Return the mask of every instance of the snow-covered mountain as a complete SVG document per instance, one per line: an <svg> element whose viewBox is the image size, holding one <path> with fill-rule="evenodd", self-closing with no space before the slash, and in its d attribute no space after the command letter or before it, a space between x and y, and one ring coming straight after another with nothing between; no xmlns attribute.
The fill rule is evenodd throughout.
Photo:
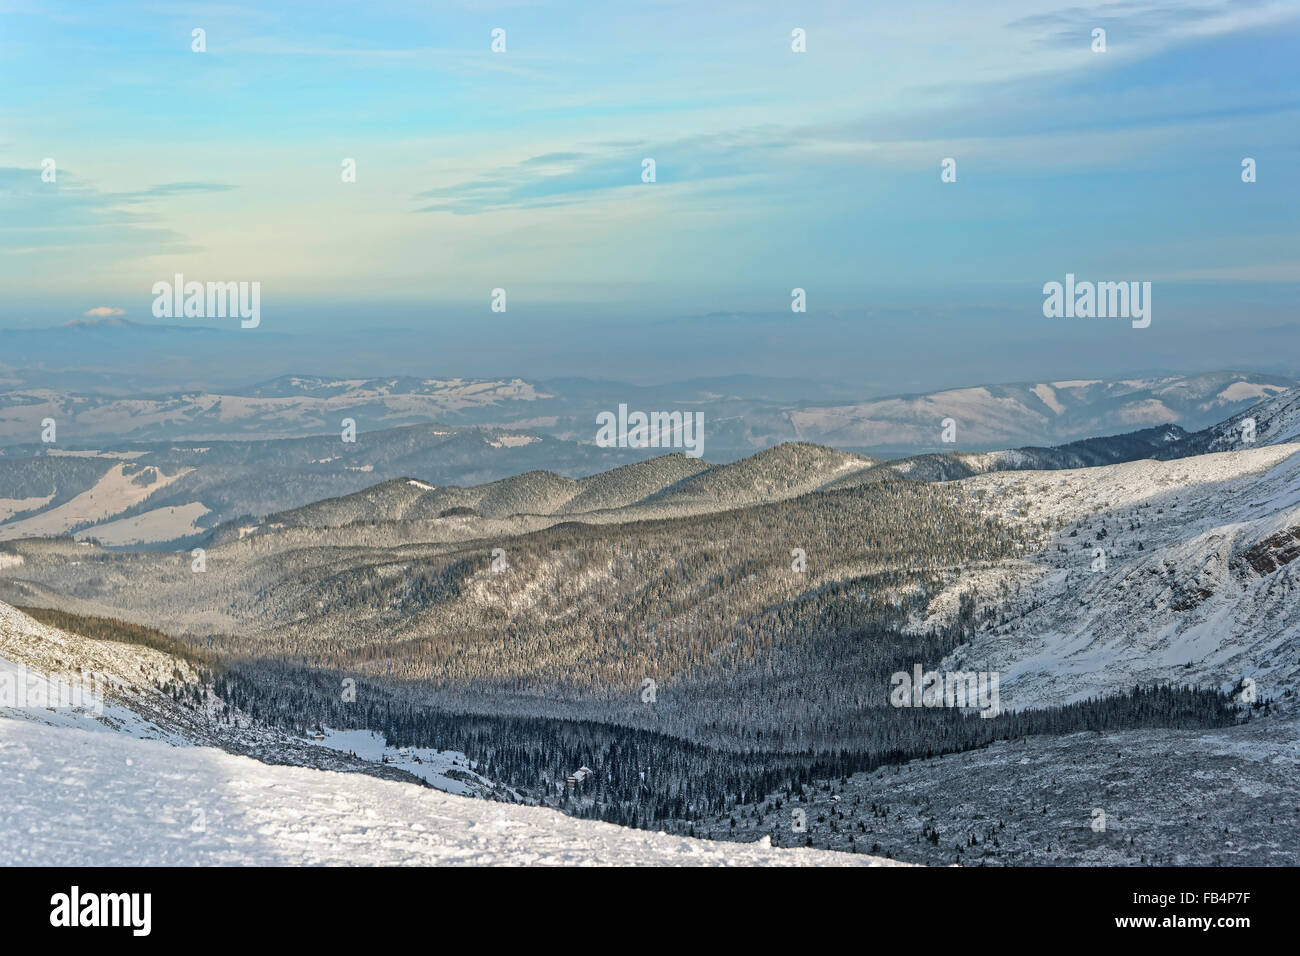
<svg viewBox="0 0 1300 956"><path fill-rule="evenodd" d="M471 485L499 481L499 497L526 483L520 476L546 465L556 469L555 483L577 487L567 474L587 474L648 456L648 452L598 448L507 429L464 428L427 424L359 433L354 441L345 441L341 432L304 438L219 442L191 441L81 449L39 445L0 449L0 539L77 534L117 547L192 539L229 520L291 509L409 475L426 483Z"/></svg>
<svg viewBox="0 0 1300 956"><path fill-rule="evenodd" d="M1186 435L1178 426L1168 425L1117 436L1084 440L1053 448L1026 448L987 452L944 452L882 462L861 455L799 442L785 443L729 463L714 465L676 451L605 449L501 430L418 426L374 432L348 444L333 436L256 442L179 443L74 451L40 449L26 458L0 449L0 484L13 497L0 497L0 540L73 534L111 547L195 542L220 524L234 522L216 534L222 538L279 527L336 527L355 522L436 522L443 518L506 520L505 531L521 531L517 516L566 516L604 522L699 514L797 497L821 489L843 489L898 475L917 481L950 480L988 471L1079 467L1158 456ZM439 526L456 538L493 529L461 520ZM656 456L574 478L605 460L651 453ZM532 467L543 461L560 462L561 472ZM479 484L461 476L494 478Z"/></svg>
<svg viewBox="0 0 1300 956"><path fill-rule="evenodd" d="M966 574L932 605L927 627L954 613L961 594L972 594L994 619L944 664L1000 671L1005 702L1012 707L1051 705L1156 682L1214 685L1229 692L1252 680L1259 698L1292 697L1300 685L1300 548L1300 444L1278 444L1166 461L1151 460L1060 472L1006 472L979 476L958 483L973 500L986 496L1017 519L1049 521L1059 528L1041 552L1025 559Z"/></svg>
<svg viewBox="0 0 1300 956"><path fill-rule="evenodd" d="M0 445L25 443L37 440L42 419L55 418L69 443L138 441L296 438L335 430L342 418L351 417L366 431L434 421L467 423L500 418L530 418L539 400L550 397L533 384L519 379L425 379L403 378L371 379L330 379L308 376L288 376L256 386L217 392L200 390L128 395L72 391L65 387L24 387L0 391Z"/></svg>
<svg viewBox="0 0 1300 956"><path fill-rule="evenodd" d="M1254 444L1277 444L1300 441L1300 387L1272 395L1216 424L1188 437L1176 447L1169 449L1169 454L1197 454L1246 448Z"/></svg>
<svg viewBox="0 0 1300 956"><path fill-rule="evenodd" d="M54 418L66 447L115 447L125 442L256 440L305 437L335 432L343 418L352 418L363 432L436 422L445 426L502 428L587 445L595 443L597 414L627 404L630 409L698 411L705 415L706 457L723 463L787 441L821 444L880 457L952 450L939 440L944 419L955 422L957 448L972 450L1051 445L1170 424L1195 432L1297 384L1293 378L1235 371L1130 378L988 383L903 395L872 395L860 382L836 385L755 378L703 380L649 386L576 380L532 381L520 378L336 378L290 374L260 384L208 389L95 384L94 376L45 373L37 369L19 383L0 377L0 447L38 442L44 419ZM537 465L559 471L555 462Z"/></svg>
<svg viewBox="0 0 1300 956"><path fill-rule="evenodd" d="M912 453L918 450L949 451L940 443L941 421L952 420L958 448L983 450L1028 445L1053 445L1078 439L1123 433L1173 423L1190 430L1201 429L1259 401L1295 386L1294 380L1236 372L1218 372L1187 376L1159 376L1120 380L1088 379L976 386L835 405L804 406L789 411L790 420L799 440L888 454Z"/></svg>

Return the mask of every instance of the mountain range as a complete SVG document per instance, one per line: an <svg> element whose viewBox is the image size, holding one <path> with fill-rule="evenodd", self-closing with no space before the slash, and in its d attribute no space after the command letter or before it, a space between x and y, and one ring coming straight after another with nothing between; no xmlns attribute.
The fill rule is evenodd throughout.
<svg viewBox="0 0 1300 956"><path fill-rule="evenodd" d="M991 470L1084 467L1144 458L1184 455L1230 439L1199 436L1191 443L1183 426L1167 424L1056 445L985 451L970 450L970 434L982 435L983 403L993 400L1028 416L1024 400L1050 398L1064 416L1130 417L1132 401L1151 411L1152 386L1135 392L1112 383L1072 383L1071 389L1034 386L1012 400L1012 387L992 387L883 403L897 415L957 414L954 440L923 443L933 450L889 459L794 440L711 465L660 449L603 447L530 428L427 424L291 438L132 441L82 445L70 440L65 418L56 442L16 444L0 449L0 539L72 533L111 546L160 545L196 542L223 525L254 527L263 519L305 507L384 520L403 513L433 519L452 508L472 508L483 518L516 515L592 515L637 506L642 517L681 515L873 481L890 472L919 480L951 480ZM273 413L316 428L328 414L360 414L366 402L417 408L416 418L435 410L469 418L501 405L546 402L549 394L525 383L329 382L293 378L253 389L238 408L253 409L243 421L223 399L155 408L145 399L103 399L83 412L89 418L128 412L137 429L169 427L207 430L206 422L234 421L240 430ZM1216 409L1247 415L1249 396L1279 396L1278 386L1217 375L1161 383L1160 419L1178 402L1198 422ZM21 405L23 417L65 415L77 402L68 399L58 408ZM374 507L358 509L357 500L318 506L325 499L363 493ZM334 413L305 412L333 404ZM1073 413L1060 403L1072 394ZM186 416L202 404L199 420Z"/></svg>
<svg viewBox="0 0 1300 956"><path fill-rule="evenodd" d="M821 814L810 845L925 862L953 861L917 835L880 821L880 802L903 803L992 862L1125 862L1142 850L1079 836L1063 803L1044 821L1032 797L1045 774L1065 779L1073 798L1150 826L1177 808L1191 757L1242 781L1288 821L1284 774L1300 758L1300 629L1293 616L1300 578L1300 387L1265 397L1196 432L1165 424L1114 436L999 451L951 450L887 459L795 441L716 465L675 453L636 459L582 476L533 467L476 485L430 481L429 470L479 466L480 455L522 456L584 449L561 439L479 427L419 426L358 435L355 449L335 438L123 447L112 454L4 456L31 507L0 525L0 597L74 635L101 632L177 656L186 666L134 664L161 689L159 720L210 745L301 763L305 736L372 755L351 769L411 772L434 785L628 825L790 846L778 808L797 793ZM362 487L315 499L308 488L255 487L261 503L307 495L308 502L252 510L151 550L110 548L92 539L117 519L89 524L79 538L11 534L25 522L50 520L68 481L92 482L81 506L137 493L141 516L166 508L157 483L239 502L237 478L324 468L314 480L324 488L372 458L395 472L357 471ZM998 676L1000 701L992 712L896 708L890 683L911 670ZM1286 856L1296 850L1272 828L1233 819L1236 789L1202 786L1203 813L1231 829L1242 853ZM1014 823L993 833L954 798L963 772L1020 782L989 795L982 809ZM1203 830L1144 842L1180 862L1211 862L1224 848ZM32 627L16 617L0 658L31 660ZM1084 734L1124 740L1135 770L1102 760ZM1136 771L1165 780L1159 799L1127 790L1117 780ZM576 765L594 769L599 786L564 785ZM905 765L910 797L890 790Z"/></svg>
<svg viewBox="0 0 1300 956"><path fill-rule="evenodd" d="M253 440L305 437L336 431L350 418L362 433L409 425L479 426L515 430L586 445L595 443L597 414L627 405L629 409L702 412L705 420L705 457L722 463L780 443L803 440L881 458L945 450L944 421L954 423L948 433L963 450L987 450L1028 445L1047 446L1168 424L1197 431L1297 384L1287 377L1230 371L1185 375L1150 375L1119 380L1078 380L977 386L906 395L862 397L869 387L858 383L832 383L739 376L649 386L578 379L531 381L516 377L482 379L414 377L348 378L296 375L220 388L176 386L176 380L147 385L122 378L102 382L86 370L66 374L40 367L0 369L0 447L38 442L47 418L56 421L62 446L80 449L131 442ZM202 337L200 329L179 329L176 335Z"/></svg>

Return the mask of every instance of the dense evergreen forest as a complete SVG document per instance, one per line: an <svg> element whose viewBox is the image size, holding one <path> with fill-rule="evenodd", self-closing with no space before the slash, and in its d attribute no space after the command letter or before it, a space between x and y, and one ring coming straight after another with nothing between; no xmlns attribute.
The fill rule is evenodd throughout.
<svg viewBox="0 0 1300 956"><path fill-rule="evenodd" d="M423 697L435 695L462 711L587 719L660 731L700 743L734 748L754 744L793 751L853 747L871 733L894 671L936 666L972 624L973 606L955 623L921 625L934 598L961 575L1025 555L1043 543L1050 528L1008 512L1008 507L956 487L880 479L867 485L710 514L610 524L567 522L525 533L463 542L348 546L302 542L302 533L256 535L208 549L205 573L193 573L188 555L121 554L56 542L24 543L23 578L99 606L129 603L130 616L229 660L257 660L337 672Z"/></svg>
<svg viewBox="0 0 1300 956"><path fill-rule="evenodd" d="M358 683L355 702L340 700L338 674L258 665L233 667L217 679L216 692L224 700L266 722L305 733L319 727L370 729L383 734L392 745L457 750L473 759L483 775L572 814L632 826L680 830L776 792L798 794L803 786L892 764L972 749L999 740L1038 735L1155 727L1200 728L1231 725L1241 718L1231 698L1216 691L1170 686L1135 688L1126 695L982 719L950 708L920 709L872 708L873 726L856 747L825 750L781 751L754 746L742 751L709 747L653 731L589 721L460 713L413 701L379 686ZM563 783L574 770L585 765L595 773L576 789Z"/></svg>

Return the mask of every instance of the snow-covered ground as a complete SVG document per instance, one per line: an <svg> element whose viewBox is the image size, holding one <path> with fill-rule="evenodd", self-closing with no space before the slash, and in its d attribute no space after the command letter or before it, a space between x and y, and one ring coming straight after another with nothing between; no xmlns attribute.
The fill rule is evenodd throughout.
<svg viewBox="0 0 1300 956"><path fill-rule="evenodd" d="M324 740L308 739L308 743L356 756L367 761L384 764L408 773L447 793L463 796L483 796L496 790L498 794L522 803L527 801L515 791L495 784L477 772L477 765L464 754L456 751L413 747L398 748L389 745L382 734L366 730L339 730L324 728L321 735Z"/></svg>
<svg viewBox="0 0 1300 956"><path fill-rule="evenodd" d="M61 535L76 525L92 520L99 521L112 517L137 504L191 472L190 468L179 469L172 475L163 475L155 469L151 481L139 483L136 475L126 473L126 466L120 463L115 465L92 487L61 505L30 517L4 524L0 529L0 539Z"/></svg>
<svg viewBox="0 0 1300 956"><path fill-rule="evenodd" d="M381 736L359 731L330 731L324 741L303 742L237 715L233 724L213 719L220 701L184 708L154 684L178 674L194 679L188 664L150 648L86 638L40 624L0 603L0 847L0 863L15 865L768 865L896 865L889 861L858 855L688 839L575 819L550 809L447 793L500 794L460 753L389 747ZM80 707L58 706L58 690L83 680L104 695L82 698ZM443 790L419 785L416 776ZM23 695L35 688L46 697Z"/></svg>
<svg viewBox="0 0 1300 956"><path fill-rule="evenodd" d="M133 516L93 526L78 533L77 538L92 537L104 545L112 547L142 544L151 542L173 540L184 536L196 534L203 530L195 523L211 510L200 502L192 502L179 506L168 506L149 510Z"/></svg>
<svg viewBox="0 0 1300 956"><path fill-rule="evenodd" d="M767 845L713 843L568 818L554 810L469 799L405 783L298 767L272 766L207 747L179 748L118 733L90 732L0 717L0 845L5 846L4 862L19 865L444 865L891 865L891 860L805 849L776 849Z"/></svg>

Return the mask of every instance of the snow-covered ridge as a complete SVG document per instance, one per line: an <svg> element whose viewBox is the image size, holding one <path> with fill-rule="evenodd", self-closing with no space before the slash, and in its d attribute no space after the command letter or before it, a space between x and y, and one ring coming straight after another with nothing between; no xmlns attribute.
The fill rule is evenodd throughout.
<svg viewBox="0 0 1300 956"><path fill-rule="evenodd" d="M977 500L991 501L1005 518L1049 521L1059 528L1044 551L1025 560L966 573L932 604L927 627L951 618L961 594L973 592L996 619L943 665L999 671L1004 705L1014 708L1058 704L1093 695L1122 692L1139 683L1174 682L1233 689L1249 678L1261 697L1282 698L1300 688L1300 563L1295 542L1300 532L1300 444L1281 444L1160 462L1150 460L1074 471L993 473L953 483Z"/></svg>
<svg viewBox="0 0 1300 956"><path fill-rule="evenodd" d="M1206 440L1207 450L1222 450L1242 447L1248 441L1243 438L1245 423L1249 420L1254 426L1253 442L1268 444L1277 444L1300 441L1300 387L1265 398L1250 408L1231 417L1201 434Z"/></svg>
<svg viewBox="0 0 1300 956"><path fill-rule="evenodd" d="M6 604L0 603L0 687L15 691L18 681L26 677L41 678L44 685L74 684L97 697L95 707L15 706L11 694L0 694L0 719L19 720L94 730L118 731L140 738L165 740L175 745L189 745L198 735L194 715L187 715L156 684L174 680L177 673L185 680L197 680L197 673L188 663L147 647L91 640L43 625Z"/></svg>
<svg viewBox="0 0 1300 956"><path fill-rule="evenodd" d="M920 449L932 447L938 440L938 423L947 417L956 421L961 443L967 447L1000 447L1049 445L1176 422L1197 430L1245 401L1276 395L1295 384L1291 380L1233 372L1220 372L1197 375L1114 381L1096 379L961 387L920 394L883 397L841 405L811 405L792 408L787 414L798 439L843 448Z"/></svg>

